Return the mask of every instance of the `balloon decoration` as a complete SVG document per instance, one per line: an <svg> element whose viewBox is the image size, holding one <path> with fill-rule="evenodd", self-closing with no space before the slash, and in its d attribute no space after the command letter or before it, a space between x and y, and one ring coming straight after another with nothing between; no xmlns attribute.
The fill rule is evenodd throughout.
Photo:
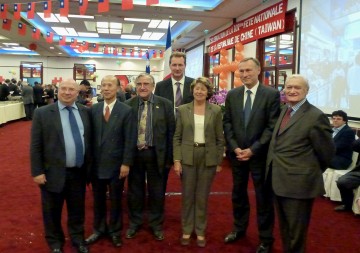
<svg viewBox="0 0 360 253"><path fill-rule="evenodd" d="M12 70L8 72L14 76L16 75L16 71L15 70Z"/></svg>
<svg viewBox="0 0 360 253"><path fill-rule="evenodd" d="M235 43L235 61L229 62L228 57L228 51L225 49L221 49L220 52L220 64L216 66L214 66L212 70L215 75L219 75L220 80L219 83L219 87L225 90L228 86L227 80L230 72L234 72L234 87L238 87L242 85L242 83L240 77L240 73L238 69L239 62L244 58L243 53L244 47L241 43L237 43L236 45Z"/></svg>
<svg viewBox="0 0 360 253"><path fill-rule="evenodd" d="M37 48L37 44L33 43L29 44L29 49L33 51L35 51Z"/></svg>

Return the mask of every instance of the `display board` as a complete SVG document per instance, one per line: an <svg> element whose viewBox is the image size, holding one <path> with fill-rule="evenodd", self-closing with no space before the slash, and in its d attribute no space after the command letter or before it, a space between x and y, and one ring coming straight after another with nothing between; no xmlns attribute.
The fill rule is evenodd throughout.
<svg viewBox="0 0 360 253"><path fill-rule="evenodd" d="M204 60L204 43L201 43L192 48L191 48L187 51L186 52L186 64L185 75L189 77L196 78L203 76Z"/></svg>

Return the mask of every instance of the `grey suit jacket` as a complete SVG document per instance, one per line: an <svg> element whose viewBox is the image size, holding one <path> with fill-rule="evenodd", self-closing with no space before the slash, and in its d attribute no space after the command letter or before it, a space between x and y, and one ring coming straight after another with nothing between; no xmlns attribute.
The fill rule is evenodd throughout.
<svg viewBox="0 0 360 253"><path fill-rule="evenodd" d="M31 173L33 177L43 174L45 174L47 182L46 182L45 186L48 191L55 192L61 192L64 186L66 174L66 159L65 146L61 121L58 103L54 103L37 109L35 111L32 123L30 152L31 156ZM77 105L84 127L85 156L83 170L84 168L84 177L86 176L89 168L91 156L90 144L91 136L91 130L90 109L77 103Z"/></svg>
<svg viewBox="0 0 360 253"><path fill-rule="evenodd" d="M206 166L214 166L221 165L223 159L224 147L224 140L222 122L222 115L221 108L217 105L207 103L205 111L205 120L204 124L205 134L205 162ZM176 128L174 136L174 160L181 160L182 163L188 165L193 165L194 141L194 104L193 102L183 105L178 108L178 113L176 121Z"/></svg>
<svg viewBox="0 0 360 253"><path fill-rule="evenodd" d="M322 172L327 168L328 164L335 153L335 148L332 136L332 131L327 116L317 108L306 101L291 118L282 131L278 134L281 122L286 110L286 106L283 110L275 126L270 145L267 160L267 177L271 172L273 190L276 195L286 197L300 199L308 199L325 194ZM268 172L271 167L272 171Z"/></svg>
<svg viewBox="0 0 360 253"><path fill-rule="evenodd" d="M32 86L24 85L22 89L21 95L22 95L23 104L33 104L34 102L34 95L33 88L31 87Z"/></svg>
<svg viewBox="0 0 360 253"><path fill-rule="evenodd" d="M171 101L172 102L172 106L174 106L175 101L174 100L174 96L172 80L171 78L164 80L157 83L156 85L154 94L158 96L163 97ZM189 103L193 101L193 96L190 89L190 86L194 79L189 77L185 77L183 93L183 97L182 104Z"/></svg>
<svg viewBox="0 0 360 253"><path fill-rule="evenodd" d="M152 108L152 116L153 114L152 122L153 140L153 144L155 148L157 159L157 163L160 174L165 167L169 167L173 164L172 153L173 144L172 140L175 128L175 120L174 115L173 106L170 101L164 98L154 95L154 104ZM137 96L130 99L124 102L132 108L133 114L137 118L139 106L139 97ZM138 123L134 128L137 134L138 130ZM136 152L137 147L135 142L133 148Z"/></svg>
<svg viewBox="0 0 360 253"><path fill-rule="evenodd" d="M101 179L109 179L115 177L119 177L120 173L120 168L122 164L131 166L133 164L134 152L133 148L136 143L136 138L134 129L135 127L135 118L134 118L130 107L121 102L117 101L116 102L113 108L106 128L103 114L104 102L101 102L93 105L91 110L93 126L93 145L94 159L92 173L94 175Z"/></svg>
<svg viewBox="0 0 360 253"><path fill-rule="evenodd" d="M245 127L243 114L244 100L244 86L239 87L231 90L228 93L225 104L224 125L224 131L228 149L231 155L234 155L234 150L238 147L242 149L250 148L254 155L252 159L257 158L264 160L266 159L267 152L272 133L274 127L280 111L280 95L278 91L271 87L260 84L257 90L253 104L248 125Z"/></svg>

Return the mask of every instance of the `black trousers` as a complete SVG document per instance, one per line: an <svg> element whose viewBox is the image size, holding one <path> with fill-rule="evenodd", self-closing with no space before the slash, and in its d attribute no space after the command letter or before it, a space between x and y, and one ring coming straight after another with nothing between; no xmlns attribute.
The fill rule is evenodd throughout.
<svg viewBox="0 0 360 253"><path fill-rule="evenodd" d="M111 236L120 236L123 226L122 195L124 187L124 183L125 179L119 179L118 176L110 179L106 179L92 178L92 184L94 200L94 232L100 234L108 234ZM107 216L107 205L106 201L107 199L106 194L109 189L110 205L109 222Z"/></svg>
<svg viewBox="0 0 360 253"><path fill-rule="evenodd" d="M154 231L162 229L164 218L164 203L165 199L163 183L163 176L157 165L156 154L155 149L150 149L137 151L134 162L134 166L130 170L128 181L128 201L130 228L137 229L143 224L146 199L146 188L148 193L148 219L149 225Z"/></svg>
<svg viewBox="0 0 360 253"><path fill-rule="evenodd" d="M34 106L34 104L30 103L32 104L24 104L24 105L26 120L31 120L33 116Z"/></svg>
<svg viewBox="0 0 360 253"><path fill-rule="evenodd" d="M73 168L68 170L67 168L65 185L63 191L59 193L51 192L47 191L45 186L40 186L41 192L43 219L45 230L45 238L50 248L62 248L65 242L65 238L61 223L62 210L65 200L67 205L68 220L67 225L71 240L74 245L77 245L84 240L84 228L85 206L85 198L86 182L83 170L78 168Z"/></svg>
<svg viewBox="0 0 360 253"><path fill-rule="evenodd" d="M232 195L232 199L234 222L234 226L233 230L245 234L249 224L250 208L248 193L248 187L249 173L251 175L254 186L256 198L256 204L257 222L260 240L262 243L272 243L274 239L273 237L274 217L274 212L272 191L270 183L265 184L265 163L253 161L240 162L236 160L235 154L230 155L232 166L233 186Z"/></svg>
<svg viewBox="0 0 360 253"><path fill-rule="evenodd" d="M340 191L342 202L344 204L346 209L351 210L354 196L353 190L359 186L360 186L360 170L353 170L340 177L337 182L337 185Z"/></svg>

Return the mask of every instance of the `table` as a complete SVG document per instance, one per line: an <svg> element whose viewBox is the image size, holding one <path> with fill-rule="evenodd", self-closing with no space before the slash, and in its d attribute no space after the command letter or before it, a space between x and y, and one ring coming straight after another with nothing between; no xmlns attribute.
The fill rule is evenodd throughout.
<svg viewBox="0 0 360 253"><path fill-rule="evenodd" d="M20 119L25 117L25 112L23 102L15 102L11 101L9 102L1 102L0 105L0 124L1 124L14 120Z"/></svg>

